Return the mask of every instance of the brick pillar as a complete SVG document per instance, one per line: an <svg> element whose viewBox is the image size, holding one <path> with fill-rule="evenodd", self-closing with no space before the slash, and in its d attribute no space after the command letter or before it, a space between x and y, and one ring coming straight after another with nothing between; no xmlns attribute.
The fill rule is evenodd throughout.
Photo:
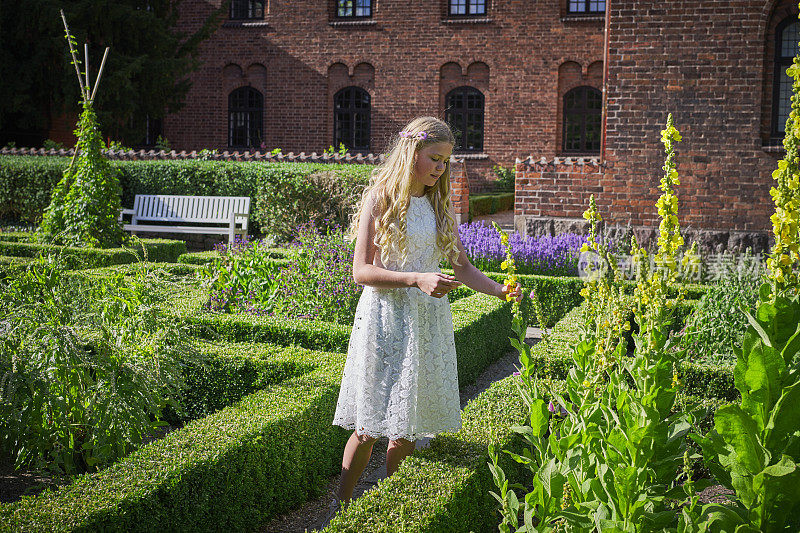
<svg viewBox="0 0 800 533"><path fill-rule="evenodd" d="M451 184L451 198L456 224L460 224L468 221L469 205L469 185L466 165L464 160L459 160L452 156L450 162Z"/></svg>

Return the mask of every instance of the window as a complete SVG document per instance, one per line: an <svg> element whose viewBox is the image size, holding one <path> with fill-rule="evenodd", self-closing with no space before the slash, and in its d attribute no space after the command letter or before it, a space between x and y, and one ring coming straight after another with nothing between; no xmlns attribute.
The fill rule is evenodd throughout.
<svg viewBox="0 0 800 533"><path fill-rule="evenodd" d="M372 16L372 0L337 0L337 17L342 18L364 18Z"/></svg>
<svg viewBox="0 0 800 533"><path fill-rule="evenodd" d="M263 95L251 87L242 87L233 91L229 96L229 124L228 143L231 148L252 148L259 147L262 139L263 131Z"/></svg>
<svg viewBox="0 0 800 533"><path fill-rule="evenodd" d="M230 18L237 20L260 19L264 19L264 0L232 0L230 7Z"/></svg>
<svg viewBox="0 0 800 533"><path fill-rule="evenodd" d="M445 120L452 127L456 140L455 152L482 152L483 148L484 126L484 95L477 89L467 86L463 86L452 90L446 95L445 104Z"/></svg>
<svg viewBox="0 0 800 533"><path fill-rule="evenodd" d="M567 0L567 14L600 14L605 12L606 6L605 0Z"/></svg>
<svg viewBox="0 0 800 533"><path fill-rule="evenodd" d="M486 15L486 0L449 0L449 15Z"/></svg>
<svg viewBox="0 0 800 533"><path fill-rule="evenodd" d="M144 142L143 144L147 146L154 146L158 139L158 137L163 135L163 124L162 119L154 119L147 115L146 116L146 130Z"/></svg>
<svg viewBox="0 0 800 533"><path fill-rule="evenodd" d="M563 129L564 133L563 148L564 153L591 153L600 151L602 100L602 92L592 87L584 86L573 89L566 93L564 99L563 118L564 116Z"/></svg>
<svg viewBox="0 0 800 533"><path fill-rule="evenodd" d="M792 65L793 58L798 54L798 25L797 18L793 16L780 24L776 30L776 42L774 58L775 70L773 80L772 137L782 137L785 132L785 125L791 110L791 98L793 91L793 79L786 73L786 69Z"/></svg>
<svg viewBox="0 0 800 533"><path fill-rule="evenodd" d="M334 97L334 146L338 147L341 142L349 149L354 150L369 150L370 134L370 96L368 92L358 87L351 86L338 91Z"/></svg>

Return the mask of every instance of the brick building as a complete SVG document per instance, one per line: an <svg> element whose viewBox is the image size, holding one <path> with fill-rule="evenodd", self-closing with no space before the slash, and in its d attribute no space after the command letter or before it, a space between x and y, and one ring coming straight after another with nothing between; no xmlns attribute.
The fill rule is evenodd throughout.
<svg viewBox="0 0 800 533"><path fill-rule="evenodd" d="M479 189L493 164L513 165L521 150L551 157L563 153L562 101L566 92L579 87L582 98L590 88L596 113L587 149L578 137L569 148L572 154L590 155L599 153L599 119L603 69L603 1L559 2L457 0L415 1L377 0L232 1L230 17L202 47L203 66L192 75L192 87L182 111L163 120L164 134L176 150L209 148L230 149L264 146L269 150L320 152L340 142L357 151L379 153L408 119L420 113L446 117L467 136L459 153L468 159L473 189ZM188 30L197 26L223 0L186 0L182 5L182 23Z"/></svg>
<svg viewBox="0 0 800 533"><path fill-rule="evenodd" d="M556 232L577 225L590 193L594 193L606 220L640 227L640 238L652 237L657 218L655 207L664 156L659 134L670 111L684 139L678 146L678 169L681 176L679 216L688 238L697 238L707 250L748 247L763 251L766 246L773 204L768 193L773 181L770 175L783 151L780 145L790 106L791 81L784 72L797 52L797 3L793 1L673 1L613 0L609 2L608 31L607 116L602 164L565 165L563 161L536 162L531 158L518 164L516 212L517 228L530 233Z"/></svg>
<svg viewBox="0 0 800 533"><path fill-rule="evenodd" d="M706 247L751 245L763 250L769 228L771 172L776 165L792 87L783 71L797 50L797 4L792 0L689 1L617 0L446 0L401 2L396 0L296 0L232 0L229 18L202 47L203 66L194 74L185 109L164 119L163 132L175 150L280 148L285 152L319 152L341 141L355 151L379 153L407 119L420 113L446 117L461 134L457 155L464 158L472 192L485 188L493 164L517 165L516 225L524 233L550 233L579 226L589 193L594 193L606 221L644 227L653 225L663 156L659 133L671 111L684 140L678 147L680 215L683 227L700 232ZM224 0L186 0L182 5L181 24L192 30Z"/></svg>

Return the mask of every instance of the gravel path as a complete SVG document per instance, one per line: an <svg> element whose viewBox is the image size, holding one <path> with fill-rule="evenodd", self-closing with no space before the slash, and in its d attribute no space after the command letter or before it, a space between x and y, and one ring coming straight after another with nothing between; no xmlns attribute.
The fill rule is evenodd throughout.
<svg viewBox="0 0 800 533"><path fill-rule="evenodd" d="M330 481L322 497L316 500L306 502L299 507L270 521L260 531L266 533L303 533L317 531L325 520L339 482L340 474L336 474ZM485 369L475 382L462 388L460 392L460 401L462 410L467 402L485 390L494 382L511 375L519 365L518 354L514 349ZM375 487L375 483L386 477L385 455L388 445L388 438L379 438L374 444L371 457L354 491L352 501L356 500L366 491ZM528 337L526 342L533 344L541 339L538 328L528 328ZM417 449L426 447L430 439L417 440Z"/></svg>

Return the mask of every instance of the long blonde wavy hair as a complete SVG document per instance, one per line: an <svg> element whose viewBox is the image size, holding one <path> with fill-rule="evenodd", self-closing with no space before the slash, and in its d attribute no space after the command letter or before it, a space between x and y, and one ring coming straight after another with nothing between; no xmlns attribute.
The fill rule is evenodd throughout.
<svg viewBox="0 0 800 533"><path fill-rule="evenodd" d="M404 127L403 131L412 134L406 137L396 136L383 163L373 171L369 184L361 198L351 219L349 235L352 240L357 236L360 217L370 195L375 195L375 212L379 215L374 242L381 250L381 261L385 265L391 255L396 255L402 265L406 263L408 251L406 237L406 217L410 201L411 180L418 151L429 145L442 142L454 145L455 139L448 125L435 117L424 116L415 118ZM437 231L436 243L441 258L447 258L451 263L459 265L457 260L459 253L456 244L456 225L451 200L450 177L450 163L447 159L444 172L433 187L425 187L425 193L430 200L435 214ZM427 135L422 140L416 136L422 131Z"/></svg>

